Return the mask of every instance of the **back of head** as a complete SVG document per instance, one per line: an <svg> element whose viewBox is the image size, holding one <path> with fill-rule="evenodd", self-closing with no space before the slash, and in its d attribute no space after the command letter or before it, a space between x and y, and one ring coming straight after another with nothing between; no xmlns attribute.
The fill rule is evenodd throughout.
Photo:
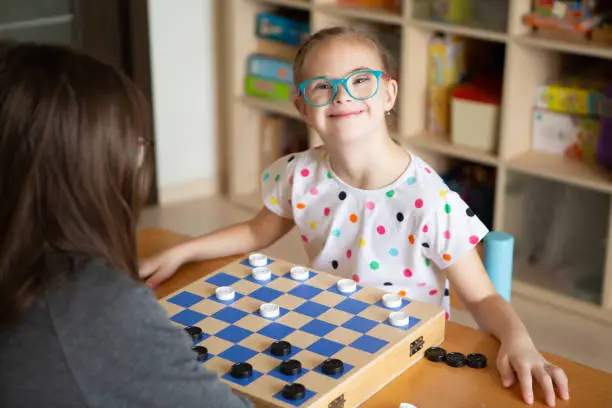
<svg viewBox="0 0 612 408"><path fill-rule="evenodd" d="M0 203L0 326L22 314L41 291L65 272L49 270L45 267L45 253L50 250L90 259L102 259L136 278L137 264L135 245L135 229L139 212L146 196L151 164L145 146L150 134L148 108L143 96L128 79L115 69L89 56L60 46L28 44L0 44Z"/></svg>

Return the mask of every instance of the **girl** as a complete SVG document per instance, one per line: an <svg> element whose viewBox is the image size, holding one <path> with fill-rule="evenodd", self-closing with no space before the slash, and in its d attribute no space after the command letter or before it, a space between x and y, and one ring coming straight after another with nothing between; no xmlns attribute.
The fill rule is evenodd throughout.
<svg viewBox="0 0 612 408"><path fill-rule="evenodd" d="M138 280L135 229L139 212L146 194L151 165L145 141L149 133L148 108L142 96L128 79L110 67L82 54L55 46L22 44L0 44L0 244L0 407L193 407L241 408L252 406L216 379L216 373L205 371L197 361L187 334L171 324L150 290Z"/></svg>
<svg viewBox="0 0 612 408"><path fill-rule="evenodd" d="M415 299L441 305L449 312L448 278L481 326L502 341L497 365L504 385L509 387L517 374L526 403L533 403L532 377L544 388L547 404L555 404L555 383L562 398L568 398L567 378L562 370L547 363L537 351L524 327L513 310L496 292L488 278L475 247L489 231L457 194L449 190L438 175L418 157L394 143L389 134L385 119L394 107L398 90L397 82L387 74L390 70L389 57L373 38L348 28L329 28L314 34L302 46L295 59L294 74L298 94L294 101L296 107L307 124L314 128L324 142L324 146L279 159L266 170L262 177L263 210L252 220L198 238L145 261L139 272L153 286L166 279L183 263L259 250L270 245L297 225L313 268L323 270Z"/></svg>

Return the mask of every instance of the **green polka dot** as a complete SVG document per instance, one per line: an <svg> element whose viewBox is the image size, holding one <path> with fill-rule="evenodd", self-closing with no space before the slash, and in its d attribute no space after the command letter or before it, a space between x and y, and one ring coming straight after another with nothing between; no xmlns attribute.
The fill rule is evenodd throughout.
<svg viewBox="0 0 612 408"><path fill-rule="evenodd" d="M395 190L390 190L386 192L386 196L390 198L392 198L395 194Z"/></svg>
<svg viewBox="0 0 612 408"><path fill-rule="evenodd" d="M377 270L380 266L378 262L374 261L373 260L370 264L370 268L373 270Z"/></svg>
<svg viewBox="0 0 612 408"><path fill-rule="evenodd" d="M428 268L430 265L430 259L426 258L425 259L425 264Z"/></svg>
<svg viewBox="0 0 612 408"><path fill-rule="evenodd" d="M280 179L280 174L277 174L275 178L275 182L278 182Z"/></svg>
<svg viewBox="0 0 612 408"><path fill-rule="evenodd" d="M449 204L445 204L445 207L444 208L446 213L449 214L451 213L451 206Z"/></svg>
<svg viewBox="0 0 612 408"><path fill-rule="evenodd" d="M269 173L266 172L263 177L263 181L267 181L268 180L270 176Z"/></svg>
<svg viewBox="0 0 612 408"><path fill-rule="evenodd" d="M327 178L331 179L332 177L331 171L330 173L328 170L327 174Z"/></svg>

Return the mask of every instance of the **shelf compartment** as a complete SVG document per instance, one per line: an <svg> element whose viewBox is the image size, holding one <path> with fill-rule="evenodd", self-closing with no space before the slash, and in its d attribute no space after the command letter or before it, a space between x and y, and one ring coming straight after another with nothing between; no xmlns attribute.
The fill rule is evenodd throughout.
<svg viewBox="0 0 612 408"><path fill-rule="evenodd" d="M505 188L503 230L515 236L515 279L558 294L601 307L610 207L610 196L604 193L510 171L507 175L507 181Z"/></svg>
<svg viewBox="0 0 612 408"><path fill-rule="evenodd" d="M471 7L452 6L444 3L448 2L437 0L413 0L412 12L410 22L412 24L418 24L431 29L493 41L503 42L507 40L507 33L509 6L509 0L473 0Z"/></svg>
<svg viewBox="0 0 612 408"><path fill-rule="evenodd" d="M513 158L507 161L508 168L517 172L566 183L574 186L586 188L607 193L612 193L612 175L604 170L597 167L578 160L541 152L533 151L529 151Z"/></svg>
<svg viewBox="0 0 612 408"><path fill-rule="evenodd" d="M282 115L292 118L300 120L302 119L292 102L288 101L280 101L249 96L242 96L237 99L244 105L249 107Z"/></svg>
<svg viewBox="0 0 612 408"><path fill-rule="evenodd" d="M306 0L249 0L255 2L266 4L274 6L278 6L290 8L294 8L304 10L309 10L311 7L311 2Z"/></svg>
<svg viewBox="0 0 612 408"><path fill-rule="evenodd" d="M414 136L401 138L401 142L409 146L414 146L421 149L445 155L452 158L467 160L476 163L494 166L498 165L498 158L494 155L483 152L467 147L455 145L447 138L440 135L423 132Z"/></svg>
<svg viewBox="0 0 612 408"><path fill-rule="evenodd" d="M532 34L524 34L513 37L513 41L524 45L561 52L607 59L612 59L612 47L604 44L594 43L591 41L577 39L569 40L570 39L560 40L543 37Z"/></svg>
<svg viewBox="0 0 612 408"><path fill-rule="evenodd" d="M331 2L328 4L322 4L313 6L315 11L331 15L353 19L357 19L371 22L395 25L399 26L403 24L403 19L400 14L374 8L368 9L361 7L353 7L343 6Z"/></svg>

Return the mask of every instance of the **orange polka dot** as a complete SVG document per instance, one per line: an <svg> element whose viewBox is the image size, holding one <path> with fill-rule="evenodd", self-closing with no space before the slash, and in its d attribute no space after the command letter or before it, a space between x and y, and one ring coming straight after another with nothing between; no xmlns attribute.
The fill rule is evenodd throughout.
<svg viewBox="0 0 612 408"><path fill-rule="evenodd" d="M403 290L402 290L398 292L398 295L402 297L405 297L406 296L406 292Z"/></svg>
<svg viewBox="0 0 612 408"><path fill-rule="evenodd" d="M297 206L298 209L303 209L307 206L303 203L298 203Z"/></svg>
<svg viewBox="0 0 612 408"><path fill-rule="evenodd" d="M443 259L446 261L451 261L452 258L450 254L443 254Z"/></svg>
<svg viewBox="0 0 612 408"><path fill-rule="evenodd" d="M358 216L355 214L351 214L349 218L352 223L356 223L358 220Z"/></svg>
<svg viewBox="0 0 612 408"><path fill-rule="evenodd" d="M414 245L415 241L415 239L414 235L410 235L409 238L408 237L410 243Z"/></svg>

